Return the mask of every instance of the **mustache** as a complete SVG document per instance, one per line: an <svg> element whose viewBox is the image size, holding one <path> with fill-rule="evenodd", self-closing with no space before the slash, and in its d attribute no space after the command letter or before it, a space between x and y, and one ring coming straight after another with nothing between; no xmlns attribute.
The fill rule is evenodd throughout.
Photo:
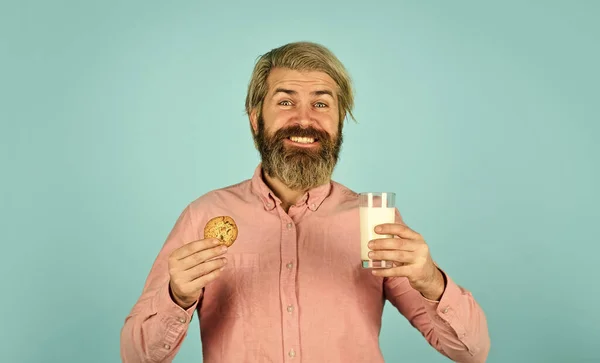
<svg viewBox="0 0 600 363"><path fill-rule="evenodd" d="M275 132L274 137L277 140L282 140L292 136L305 137L309 137L314 138L320 141L325 142L331 141L331 137L326 131L318 129L311 127L304 128L296 125L281 129L280 129Z"/></svg>

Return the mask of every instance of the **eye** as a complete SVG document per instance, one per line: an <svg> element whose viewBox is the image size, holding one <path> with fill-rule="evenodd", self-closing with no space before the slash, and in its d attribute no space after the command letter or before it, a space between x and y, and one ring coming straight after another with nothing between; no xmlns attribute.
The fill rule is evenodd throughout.
<svg viewBox="0 0 600 363"><path fill-rule="evenodd" d="M292 106L292 102L288 100L284 100L279 102L279 105L284 106Z"/></svg>
<svg viewBox="0 0 600 363"><path fill-rule="evenodd" d="M322 102L317 102L316 104L315 102L315 107L320 108L324 108L328 107L327 104L326 104Z"/></svg>

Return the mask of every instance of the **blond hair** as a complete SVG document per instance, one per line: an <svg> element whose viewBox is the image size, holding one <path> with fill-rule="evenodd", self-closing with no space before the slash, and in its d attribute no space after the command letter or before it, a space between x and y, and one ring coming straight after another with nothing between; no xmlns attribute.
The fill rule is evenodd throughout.
<svg viewBox="0 0 600 363"><path fill-rule="evenodd" d="M263 103L268 91L267 79L271 70L275 68L285 68L300 71L322 71L331 77L337 85L338 89L339 121L341 130L344 119L349 116L356 121L352 113L354 105L354 97L351 79L346 69L337 57L328 49L322 45L310 42L295 42L273 49L260 57L255 65L248 88L245 104L246 112L249 116L254 109L257 113L257 119L260 119Z"/></svg>

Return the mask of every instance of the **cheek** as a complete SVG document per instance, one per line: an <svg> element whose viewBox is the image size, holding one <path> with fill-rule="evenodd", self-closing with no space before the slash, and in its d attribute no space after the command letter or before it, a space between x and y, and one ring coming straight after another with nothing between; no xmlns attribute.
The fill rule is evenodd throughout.
<svg viewBox="0 0 600 363"><path fill-rule="evenodd" d="M324 125L325 130L333 137L338 135L340 130L339 129L339 122L336 120L330 120L332 121L328 122L326 126Z"/></svg>
<svg viewBox="0 0 600 363"><path fill-rule="evenodd" d="M332 112L322 112L316 111L311 115L311 119L317 123L318 123L319 127L331 134L337 133L339 126L338 118L336 113Z"/></svg>
<svg viewBox="0 0 600 363"><path fill-rule="evenodd" d="M339 133L340 129L340 124L338 120L334 120L333 122L332 120L332 124L331 128L332 132L336 134Z"/></svg>
<svg viewBox="0 0 600 363"><path fill-rule="evenodd" d="M270 130L268 131L276 130L281 127L282 121L284 119L280 113L275 112L271 111L266 111L268 112L263 112L263 117L262 117L264 125L265 130Z"/></svg>

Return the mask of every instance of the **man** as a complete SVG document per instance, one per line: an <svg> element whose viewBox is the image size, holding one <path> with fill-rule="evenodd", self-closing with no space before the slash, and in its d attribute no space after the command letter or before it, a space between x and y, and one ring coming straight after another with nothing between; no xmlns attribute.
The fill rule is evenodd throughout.
<svg viewBox="0 0 600 363"><path fill-rule="evenodd" d="M121 336L121 354L124 362L171 362L180 347L194 312L199 315L204 362L383 362L378 342L383 308L386 298L423 335L430 345L451 359L460 362L485 362L490 345L486 320L483 312L469 292L457 285L434 264L423 237L404 224L397 210L396 223L382 225L376 232L396 236L373 240L370 245L372 259L395 261L393 267L384 269L363 269L360 264L358 194L330 179L340 151L344 118L352 116L353 92L350 80L342 64L328 49L314 43L300 42L288 44L267 53L257 62L249 85L246 106L252 132L261 160L252 178L238 184L209 192L188 205L180 216L154 263L141 296L126 319ZM231 216L238 226L238 238L229 249L216 244L216 240L203 238L203 227L214 216Z"/></svg>

